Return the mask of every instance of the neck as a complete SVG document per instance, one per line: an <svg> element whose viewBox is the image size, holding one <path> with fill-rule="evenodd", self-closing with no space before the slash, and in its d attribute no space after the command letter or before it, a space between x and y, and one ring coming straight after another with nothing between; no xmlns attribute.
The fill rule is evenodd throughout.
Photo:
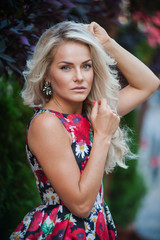
<svg viewBox="0 0 160 240"><path fill-rule="evenodd" d="M74 102L70 103L66 102L66 101L62 103L62 100L61 102L54 98L55 99L51 99L44 107L44 109L49 109L59 112L67 114L80 114L82 113L82 109L83 103L81 102L72 103Z"/></svg>

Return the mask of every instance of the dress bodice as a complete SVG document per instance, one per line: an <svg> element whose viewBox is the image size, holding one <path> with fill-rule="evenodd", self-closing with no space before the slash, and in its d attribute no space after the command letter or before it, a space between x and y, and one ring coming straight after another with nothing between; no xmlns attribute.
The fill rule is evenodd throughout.
<svg viewBox="0 0 160 240"><path fill-rule="evenodd" d="M93 138L93 130L90 122L85 114L63 114L52 110L48 110L38 109L35 113L28 126L28 130L32 120L40 114L44 114L44 113L48 112L55 115L61 122L65 128L71 135L72 139L72 143L71 147L80 170L82 173L84 169L89 157L91 149ZM43 203L54 204L54 205L61 204L63 204L62 203L52 186L48 180L39 163L35 156L32 153L29 148L27 141L26 142L26 148L28 160L34 174L36 178L36 183L42 199Z"/></svg>

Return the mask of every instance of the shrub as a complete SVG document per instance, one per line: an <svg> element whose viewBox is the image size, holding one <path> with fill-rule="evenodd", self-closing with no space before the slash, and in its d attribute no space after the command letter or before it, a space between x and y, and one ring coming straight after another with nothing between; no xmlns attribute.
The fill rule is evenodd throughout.
<svg viewBox="0 0 160 240"><path fill-rule="evenodd" d="M33 208L40 203L39 195L34 181L34 177L32 173L26 160L25 145L25 138L26 126L29 119L33 111L23 106L22 101L20 95L20 87L18 81L15 81L15 76L11 73L7 82L7 77L3 76L0 79L0 107L1 111L0 122L1 129L0 140L0 153L1 157L0 168L0 214L0 225L1 239L8 239L9 234L11 233L27 212Z"/></svg>

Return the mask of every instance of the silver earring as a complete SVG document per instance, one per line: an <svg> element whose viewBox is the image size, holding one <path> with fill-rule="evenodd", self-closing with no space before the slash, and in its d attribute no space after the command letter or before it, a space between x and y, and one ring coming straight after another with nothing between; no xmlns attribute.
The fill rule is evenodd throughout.
<svg viewBox="0 0 160 240"><path fill-rule="evenodd" d="M45 95L50 96L53 94L52 87L51 88L51 83L49 82L44 81L43 92Z"/></svg>

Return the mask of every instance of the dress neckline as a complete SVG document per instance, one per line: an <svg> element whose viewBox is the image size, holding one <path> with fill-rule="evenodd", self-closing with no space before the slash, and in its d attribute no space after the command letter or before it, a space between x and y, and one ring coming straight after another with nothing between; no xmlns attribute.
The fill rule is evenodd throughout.
<svg viewBox="0 0 160 240"><path fill-rule="evenodd" d="M64 117L71 116L76 116L74 117L79 116L86 117L88 116L84 113L80 113L82 114L78 113L74 114L63 113L50 109L36 108L34 110L35 114L37 112L43 111L42 112L44 111L45 113L45 111L52 112L56 114L59 114L60 116L60 114L64 116Z"/></svg>

